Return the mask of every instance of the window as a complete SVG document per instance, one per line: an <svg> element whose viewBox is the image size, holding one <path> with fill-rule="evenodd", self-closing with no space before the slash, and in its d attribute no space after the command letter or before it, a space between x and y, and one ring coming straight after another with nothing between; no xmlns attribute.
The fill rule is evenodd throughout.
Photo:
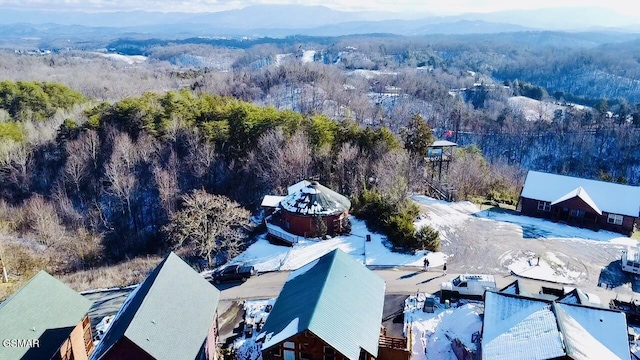
<svg viewBox="0 0 640 360"><path fill-rule="evenodd" d="M541 211L551 211L551 206L550 202L544 201L538 201L538 205L537 209Z"/></svg>
<svg viewBox="0 0 640 360"><path fill-rule="evenodd" d="M584 217L585 212L583 210L577 209L571 209L570 216L574 217L578 217L579 218Z"/></svg>
<svg viewBox="0 0 640 360"><path fill-rule="evenodd" d="M323 351L323 360L335 360L336 356L335 350L329 346L324 346Z"/></svg>
<svg viewBox="0 0 640 360"><path fill-rule="evenodd" d="M609 214L608 217L607 222L611 224L620 225L622 225L623 221L623 217L622 215L614 214Z"/></svg>
<svg viewBox="0 0 640 360"><path fill-rule="evenodd" d="M284 360L295 360L295 343L293 342L285 342L283 343L284 353Z"/></svg>
<svg viewBox="0 0 640 360"><path fill-rule="evenodd" d="M467 287L467 282L461 282L458 287Z"/></svg>

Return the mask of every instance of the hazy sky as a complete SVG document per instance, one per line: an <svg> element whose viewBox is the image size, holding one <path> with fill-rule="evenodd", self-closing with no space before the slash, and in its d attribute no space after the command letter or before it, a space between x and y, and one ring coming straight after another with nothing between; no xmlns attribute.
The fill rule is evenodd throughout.
<svg viewBox="0 0 640 360"><path fill-rule="evenodd" d="M512 0L0 0L0 7L9 7L17 9L44 9L96 11L135 10L202 12L209 12L225 10L259 4L283 4L322 5L339 10L363 10L388 11L406 13L430 13L440 15L470 12L486 12L515 9L527 9L551 7L579 7L592 6L609 8L626 15L640 18L640 2L633 0L543 0L522 1Z"/></svg>

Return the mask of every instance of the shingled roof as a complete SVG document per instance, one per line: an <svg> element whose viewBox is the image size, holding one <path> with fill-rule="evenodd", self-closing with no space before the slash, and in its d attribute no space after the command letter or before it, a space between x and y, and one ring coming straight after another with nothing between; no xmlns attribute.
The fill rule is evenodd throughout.
<svg viewBox="0 0 640 360"><path fill-rule="evenodd" d="M95 350L91 358L96 360L104 358L112 347L125 338L156 359L195 359L199 354L215 315L220 294L218 290L176 255L171 252L128 297L102 340Z"/></svg>
<svg viewBox="0 0 640 360"><path fill-rule="evenodd" d="M19 290L0 305L0 339L39 339L39 347L10 347L0 346L0 359L49 359L55 354L77 325L87 314L93 303L44 271L40 271Z"/></svg>
<svg viewBox="0 0 640 360"><path fill-rule="evenodd" d="M350 209L351 205L350 201L344 196L322 185L315 181L306 186L299 189L288 195L281 201L280 206L286 211L300 215L309 216L319 215L324 216L339 214Z"/></svg>
<svg viewBox="0 0 640 360"><path fill-rule="evenodd" d="M358 360L362 349L377 357L385 289L385 282L379 277L338 248L290 274L261 332L265 335L264 350L307 330L311 332L349 359Z"/></svg>
<svg viewBox="0 0 640 360"><path fill-rule="evenodd" d="M485 313L482 337L482 357L487 360L520 359L528 359L532 360L568 357L578 360L621 359L629 359L630 356L626 333L627 329L626 317L623 313L597 307L590 307L506 293L487 292L485 296Z"/></svg>
<svg viewBox="0 0 640 360"><path fill-rule="evenodd" d="M640 201L640 187L614 183L533 171L529 171L520 197L555 203L559 203L570 198L578 197L591 206L598 214L603 212L639 217Z"/></svg>

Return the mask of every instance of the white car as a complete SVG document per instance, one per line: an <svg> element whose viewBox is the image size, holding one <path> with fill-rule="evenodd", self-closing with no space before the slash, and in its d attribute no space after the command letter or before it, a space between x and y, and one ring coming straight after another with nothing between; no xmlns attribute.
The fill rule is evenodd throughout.
<svg viewBox="0 0 640 360"><path fill-rule="evenodd" d="M441 283L441 290L443 298L451 295L456 296L464 295L465 296L483 296L486 290L497 290L495 279L493 275L474 275L467 274L463 275L460 275L450 281Z"/></svg>

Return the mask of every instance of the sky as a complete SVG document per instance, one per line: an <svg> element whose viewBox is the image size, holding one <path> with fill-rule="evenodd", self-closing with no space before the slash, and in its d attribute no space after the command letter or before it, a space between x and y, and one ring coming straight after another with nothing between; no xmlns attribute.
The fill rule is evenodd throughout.
<svg viewBox="0 0 640 360"><path fill-rule="evenodd" d="M0 7L18 9L65 10L74 10L96 12L102 11L139 10L174 12L211 12L241 8L252 5L263 4L278 4L323 5L337 10L352 11L359 11L363 10L402 13L444 15L449 15L473 12L489 12L505 10L545 8L552 7L601 7L608 8L625 15L640 18L640 2L629 0L546 0L524 1L502 0L0 0Z"/></svg>

